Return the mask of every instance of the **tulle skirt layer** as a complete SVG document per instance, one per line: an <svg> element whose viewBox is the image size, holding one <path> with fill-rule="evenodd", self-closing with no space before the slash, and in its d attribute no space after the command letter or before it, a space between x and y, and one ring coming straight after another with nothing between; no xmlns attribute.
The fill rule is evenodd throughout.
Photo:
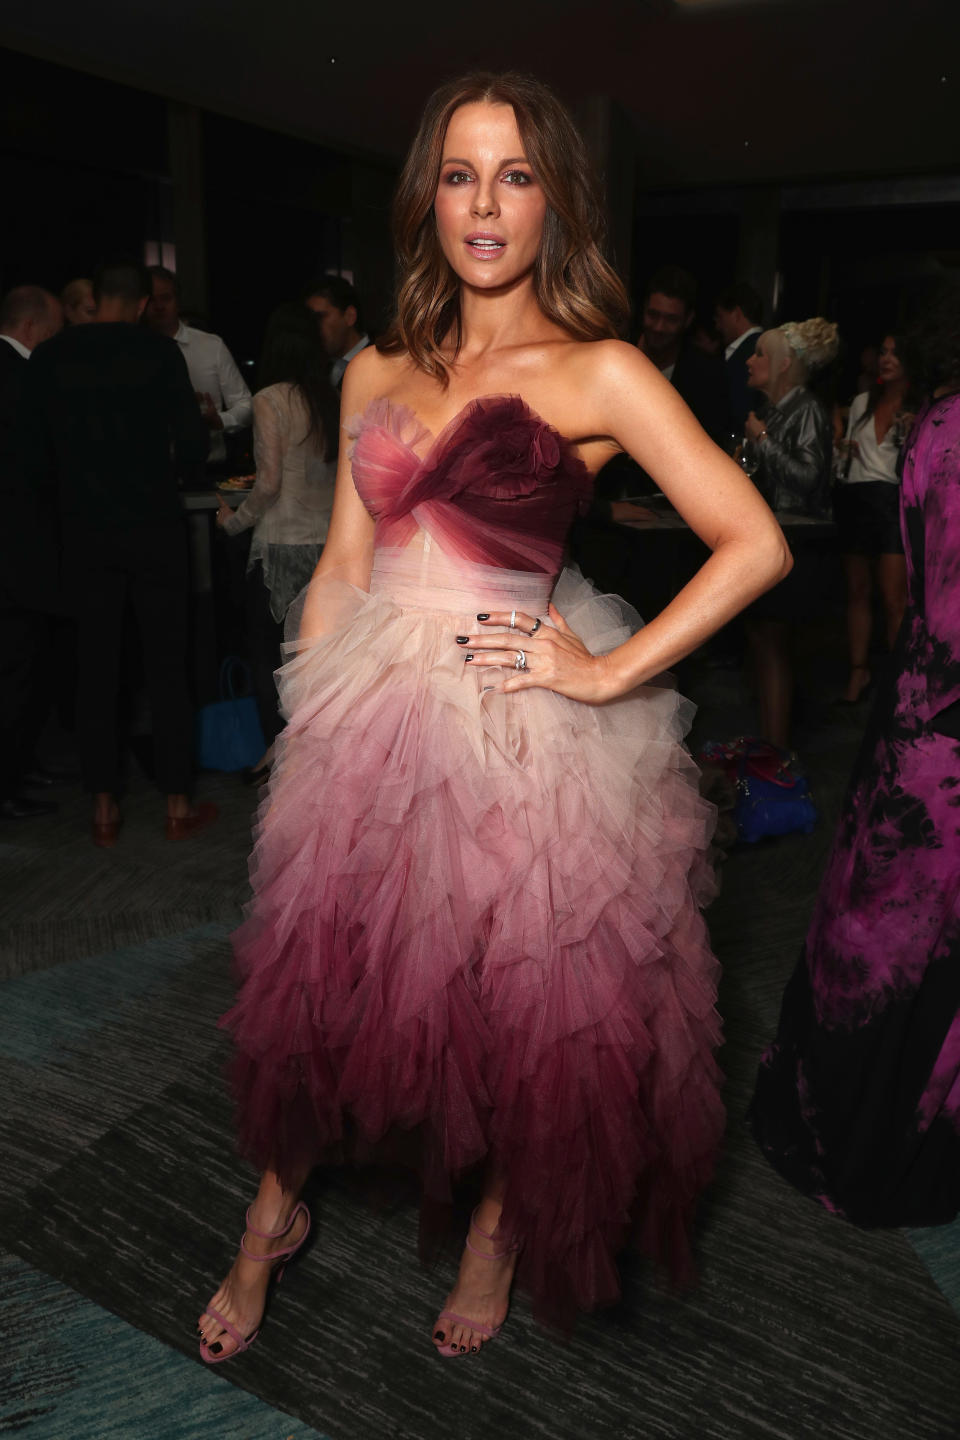
<svg viewBox="0 0 960 1440"><path fill-rule="evenodd" d="M379 551L370 594L334 580L323 581L324 637L293 650L280 675L286 725L251 864L255 899L234 941L242 988L225 1022L233 1034L241 1148L256 1165L292 1178L304 1166L340 1152L348 1135L371 1152L400 1129L416 1136L426 1199L445 1204L456 1178L487 1160L506 1181L501 1234L523 1244L519 1273L543 1313L562 1318L618 1296L615 1254L633 1233L647 1252L683 1270L694 1198L710 1177L723 1123L716 1064L715 970L699 908L709 896L712 810L698 795L696 769L681 744L689 709L665 681L603 707L586 706L537 688L507 695L484 689L504 672L470 667L453 637L477 631L476 613L514 608L546 615L549 577L448 563L420 552ZM552 598L569 624L597 654L623 641L638 622L622 601L600 596L574 571L565 571Z"/></svg>

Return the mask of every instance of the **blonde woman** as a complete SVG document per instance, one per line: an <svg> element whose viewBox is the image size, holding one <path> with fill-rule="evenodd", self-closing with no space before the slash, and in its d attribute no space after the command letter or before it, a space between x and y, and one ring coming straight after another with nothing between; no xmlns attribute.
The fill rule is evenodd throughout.
<svg viewBox="0 0 960 1440"><path fill-rule="evenodd" d="M828 409L809 387L811 377L836 357L838 346L837 326L820 317L802 322L790 322L762 334L747 364L750 387L762 391L769 403L762 420L751 410L745 425L746 436L761 461L755 481L775 513L828 518L830 508L832 425ZM793 546L795 567L790 577L753 605L745 618L754 664L762 736L785 751L790 750L790 720L794 690L792 650L793 627L814 614L820 582L819 551L800 534Z"/></svg>

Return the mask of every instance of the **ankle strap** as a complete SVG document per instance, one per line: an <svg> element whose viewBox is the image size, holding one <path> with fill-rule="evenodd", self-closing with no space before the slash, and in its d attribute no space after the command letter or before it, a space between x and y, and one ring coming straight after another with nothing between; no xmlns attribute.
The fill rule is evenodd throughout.
<svg viewBox="0 0 960 1440"><path fill-rule="evenodd" d="M519 1244L514 1243L501 1250L490 1254L481 1251L471 1244L469 1230L465 1242L467 1249L480 1258L495 1260L517 1252L520 1248ZM495 1232L488 1232L482 1229L475 1221L477 1210L475 1209L471 1218L471 1226L481 1237L493 1241L495 1237Z"/></svg>
<svg viewBox="0 0 960 1440"><path fill-rule="evenodd" d="M271 1232L265 1232L254 1227L250 1220L251 1206L247 1208L245 1219L246 1230L257 1238L266 1239L280 1238L288 1233L303 1206L301 1201L295 1208L285 1226L278 1230Z"/></svg>

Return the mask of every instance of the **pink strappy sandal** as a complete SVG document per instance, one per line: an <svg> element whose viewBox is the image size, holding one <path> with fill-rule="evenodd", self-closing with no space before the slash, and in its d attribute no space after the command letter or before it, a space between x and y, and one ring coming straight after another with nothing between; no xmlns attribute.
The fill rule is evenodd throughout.
<svg viewBox="0 0 960 1440"><path fill-rule="evenodd" d="M241 1237L240 1248L245 1257L259 1263L268 1262L277 1267L271 1274L271 1281L279 1283L287 1265L305 1243L311 1228L310 1214L305 1204L301 1201L294 1210L289 1221L281 1230L274 1232L261 1232L250 1223L250 1206L246 1213L246 1226L244 1237L248 1232L262 1239L275 1239L287 1235L301 1212L306 1216L306 1223L303 1235L294 1245L263 1255L252 1254ZM200 1351L202 1359L209 1364L221 1363L242 1353L250 1348L260 1333L262 1321L250 1335L244 1338L226 1318L211 1306L207 1306L204 1313L214 1318L235 1342L236 1348L227 1354L211 1355L209 1346L201 1344Z"/></svg>
<svg viewBox="0 0 960 1440"><path fill-rule="evenodd" d="M487 1340L491 1340L497 1337L502 1329L502 1324L492 1328L485 1327L473 1319L445 1310L437 1317L437 1323L445 1319L458 1323L475 1331ZM471 1244L469 1230L465 1240L466 1248L481 1259L496 1260L520 1250L518 1243L490 1255L481 1251ZM434 1346L439 1355L444 1358L459 1358L468 1352L450 1343ZM489 1241L495 1238L493 1234L485 1231L476 1224L476 1208L471 1217L470 1226L481 1236Z"/></svg>

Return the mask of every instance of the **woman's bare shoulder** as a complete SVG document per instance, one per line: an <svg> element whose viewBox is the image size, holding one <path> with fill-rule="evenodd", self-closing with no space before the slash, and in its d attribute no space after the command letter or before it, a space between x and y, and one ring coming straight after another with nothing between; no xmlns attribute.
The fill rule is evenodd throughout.
<svg viewBox="0 0 960 1440"><path fill-rule="evenodd" d="M564 388L569 395L572 412L580 416L580 427L584 433L599 434L615 433L615 418L624 404L643 404L650 395L651 385L657 395L664 383L657 370L635 345L615 338L588 342L579 342L571 346L564 358Z"/></svg>

